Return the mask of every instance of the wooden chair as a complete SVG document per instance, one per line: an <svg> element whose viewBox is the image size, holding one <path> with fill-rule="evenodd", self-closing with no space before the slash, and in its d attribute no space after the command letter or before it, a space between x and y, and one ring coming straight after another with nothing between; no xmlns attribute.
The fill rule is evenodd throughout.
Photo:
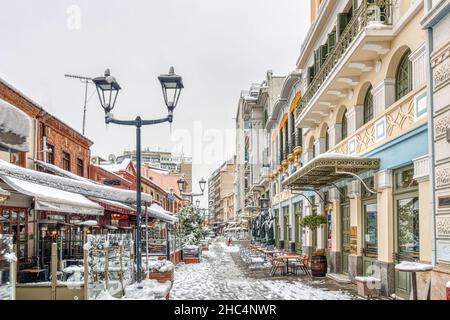
<svg viewBox="0 0 450 320"><path fill-rule="evenodd" d="M278 270L281 270L281 275L285 275L287 270L286 269L287 266L285 262L280 260L275 257L271 260L272 267L270 271L270 275L273 276L275 275Z"/></svg>

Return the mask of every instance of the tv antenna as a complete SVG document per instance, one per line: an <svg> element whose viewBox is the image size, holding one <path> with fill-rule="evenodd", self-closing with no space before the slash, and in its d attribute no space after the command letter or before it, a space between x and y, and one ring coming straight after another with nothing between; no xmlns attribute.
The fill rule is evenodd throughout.
<svg viewBox="0 0 450 320"><path fill-rule="evenodd" d="M71 78L78 79L82 82L85 83L85 95L83 113L83 119L82 130L82 134L85 135L86 114L87 102L87 96L88 88L88 84L92 82L92 78L83 76L67 74L63 75L67 78Z"/></svg>

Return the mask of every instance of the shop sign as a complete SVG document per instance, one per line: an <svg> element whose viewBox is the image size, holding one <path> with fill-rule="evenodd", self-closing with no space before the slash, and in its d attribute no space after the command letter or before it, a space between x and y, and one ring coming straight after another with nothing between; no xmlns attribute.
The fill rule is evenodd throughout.
<svg viewBox="0 0 450 320"><path fill-rule="evenodd" d="M443 196L438 198L438 205L440 209L445 209L450 208L450 196Z"/></svg>

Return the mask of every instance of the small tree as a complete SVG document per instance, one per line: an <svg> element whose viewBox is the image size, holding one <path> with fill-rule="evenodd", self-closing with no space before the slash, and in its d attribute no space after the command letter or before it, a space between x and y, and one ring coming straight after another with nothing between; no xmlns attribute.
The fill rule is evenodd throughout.
<svg viewBox="0 0 450 320"><path fill-rule="evenodd" d="M183 246L194 245L199 245L201 240L206 236L206 232L203 226L203 217L199 210L194 208L193 206L187 206L189 207L182 208L178 215L179 220L181 227L180 238Z"/></svg>
<svg viewBox="0 0 450 320"><path fill-rule="evenodd" d="M327 224L327 217L322 215L310 215L302 218L300 222L301 225L309 229L313 232L316 232L317 229L322 226ZM314 251L316 251L316 248L314 248Z"/></svg>

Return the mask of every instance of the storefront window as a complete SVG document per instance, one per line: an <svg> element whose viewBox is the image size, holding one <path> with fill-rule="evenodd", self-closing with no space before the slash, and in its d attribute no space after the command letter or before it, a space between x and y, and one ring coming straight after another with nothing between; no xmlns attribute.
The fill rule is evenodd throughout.
<svg viewBox="0 0 450 320"><path fill-rule="evenodd" d="M400 253L404 253L417 254L419 253L419 197L411 197L409 198L401 199L397 201L398 221L398 244Z"/></svg>
<svg viewBox="0 0 450 320"><path fill-rule="evenodd" d="M365 249L367 253L377 254L378 249L377 247L378 243L377 234L377 204L369 204L364 206L365 222Z"/></svg>
<svg viewBox="0 0 450 320"><path fill-rule="evenodd" d="M2 218L0 232L3 234L13 234L13 243L17 245L17 250L19 259L25 258L27 254L28 237L27 232L28 214L27 216L28 209L22 209L7 208L3 209L0 209Z"/></svg>
<svg viewBox="0 0 450 320"><path fill-rule="evenodd" d="M417 183L413 178L414 174L414 170L411 166L411 168L406 169L395 173L395 184L396 190L403 189L403 190L412 188L417 187Z"/></svg>

